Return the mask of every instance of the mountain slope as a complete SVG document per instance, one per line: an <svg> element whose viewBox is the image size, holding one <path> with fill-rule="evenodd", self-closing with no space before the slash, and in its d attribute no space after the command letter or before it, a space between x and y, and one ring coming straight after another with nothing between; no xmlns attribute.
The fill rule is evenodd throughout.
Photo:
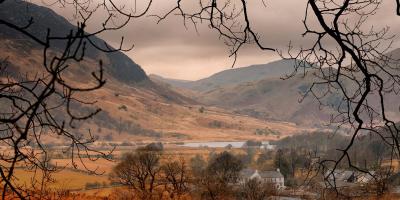
<svg viewBox="0 0 400 200"><path fill-rule="evenodd" d="M321 106L317 99L310 95L303 99L303 95L314 82L323 81L313 74L319 72L309 70L305 76L298 75L285 80L279 79L284 75L283 71L288 70L288 74L293 69L294 61L289 62L282 60L259 66L251 66L234 70L229 70L221 72L204 79L184 84L194 92L192 96L196 100L207 105L216 106L236 111L237 113L249 115L258 118L270 120L280 120L292 122L301 125L321 127L329 122L332 114L336 114L336 109L342 100L341 95L332 90L333 94L328 94L322 101L323 104L329 106ZM391 94L386 94L385 101L387 106L386 113L395 120L400 120L398 109L400 105L397 94ZM400 48L388 53L393 59L400 59ZM348 91L354 90L353 84L348 81L342 80ZM321 93L328 90L326 88L315 88L314 92ZM175 82L168 82L168 79L163 79L173 86ZM376 102L376 99L370 98L370 102ZM326 68L323 70L336 70ZM398 74L398 70L393 72ZM175 88L180 86L175 84Z"/></svg>
<svg viewBox="0 0 400 200"><path fill-rule="evenodd" d="M91 45L87 45L85 55L85 60L89 60L92 64L87 70L91 69L98 70L94 68L99 64L91 62L96 62L101 59L106 73L106 79L110 79L110 81L116 81L131 85L143 87L154 92L170 101L174 101L178 103L192 103L194 101L159 84L153 83L148 77L142 68L123 53L119 51L110 53L106 53L99 50ZM65 19L50 9L45 7L18 0L0 3L0 19L10 22L18 26L24 26L32 18L34 23L25 30L44 41L48 28L50 31L50 36L57 36L64 37L70 33L70 31L75 31L77 28L71 24ZM4 40L8 40L9 47L13 48L20 51L19 53L25 52L29 56L28 50L38 49L36 43L26 36L5 26L0 24L0 39ZM70 73L79 81L84 82L87 78L78 75L88 74L83 72L81 67L76 69ZM108 46L105 41L97 37L91 37L90 40L98 46L103 47ZM64 47L64 42L56 42L51 44L51 50L56 52Z"/></svg>
<svg viewBox="0 0 400 200"><path fill-rule="evenodd" d="M192 81L185 80L173 79L165 78L161 76L154 74L150 74L149 76L151 79L152 80L162 83L166 83L171 86L178 87L185 87L186 84L190 84Z"/></svg>
<svg viewBox="0 0 400 200"><path fill-rule="evenodd" d="M195 81L185 81L172 79L162 78L157 78L175 87L190 89L196 91L200 92L204 92L223 87L235 85L250 82L262 80L267 78L271 78L282 77L292 72L294 68L295 60L280 60L266 64L258 65L247 66L249 67L236 68L225 70L215 74L209 77Z"/></svg>
<svg viewBox="0 0 400 200"><path fill-rule="evenodd" d="M20 0L11 0L0 4L0 17L1 19L21 27L26 26L32 17L34 23L25 30L42 40L45 40L48 28L50 31L50 36L66 37L71 31L76 31L76 28L65 19L50 9ZM115 78L125 83L132 84L148 79L148 78L142 68L121 52L107 53L107 54L98 50L91 45L88 45L85 53L88 58L97 59L102 58L105 65L105 71ZM28 40L24 42L34 46L35 46L35 42L29 42L29 39L24 35L0 24L0 35L2 39L21 40ZM106 42L97 37L91 37L90 40L98 46L104 47ZM53 49L61 49L65 47L65 42L55 42L51 44Z"/></svg>
<svg viewBox="0 0 400 200"><path fill-rule="evenodd" d="M249 115L258 118L289 121L294 123L313 126L329 121L330 109L320 110L317 101L311 97L306 97L300 104L299 102L302 98L302 94L311 84L313 80L310 78L302 78L297 76L287 80L282 80L278 78L271 78L228 87L221 88L203 93L195 99L208 105L221 106L225 108L230 108L236 110L236 112ZM333 95L331 98L332 103L337 100Z"/></svg>
<svg viewBox="0 0 400 200"><path fill-rule="evenodd" d="M94 106L103 109L100 113L90 120L75 124L77 133L83 133L90 129L94 135L99 137L100 141L123 141L186 140L245 140L255 138L264 140L269 139L276 139L276 136L266 135L256 135L255 131L259 129L266 129L282 133L280 136L285 136L303 130L291 124L283 122L270 122L236 114L226 110L212 107L203 108L199 105L195 105L192 100L175 92L164 85L155 83L149 79L141 68L121 52L106 54L92 49L85 59L78 64L70 66L62 79L77 85L91 84L86 75L96 68L98 59L103 57L107 81L105 86L98 90L88 93L80 94L79 98L85 101L98 101ZM28 39L0 25L0 60L7 60L7 71L12 76L18 76L18 74L34 75L43 71L43 64L42 50ZM14 14L21 12L29 6L29 15L38 17L38 22L31 31L40 36L41 28L49 27L58 31L68 30L73 26L64 19L49 9L31 4L19 1L13 3L3 4L1 9L8 11L0 13L0 18L16 22L24 22ZM81 104L76 104L73 111L79 114L91 108ZM56 117L63 120L63 114L59 113ZM93 38L100 43L105 42L98 38ZM57 48L51 50L57 53Z"/></svg>
<svg viewBox="0 0 400 200"><path fill-rule="evenodd" d="M262 65L256 65L235 69L226 70L200 80L190 82L164 78L157 76L152 78L169 85L176 91L189 96L206 105L215 106L227 109L233 110L237 113L243 114L262 119L285 121L289 121L299 125L314 126L320 127L322 123L328 121L332 112L331 108L320 109L318 101L310 97L302 99L302 94L307 90L314 80L311 72L304 77L300 76L296 76L286 80L282 80L281 78L293 72L296 60L280 60ZM331 94L326 103L333 104L339 102L339 97ZM303 102L299 103L300 99Z"/></svg>

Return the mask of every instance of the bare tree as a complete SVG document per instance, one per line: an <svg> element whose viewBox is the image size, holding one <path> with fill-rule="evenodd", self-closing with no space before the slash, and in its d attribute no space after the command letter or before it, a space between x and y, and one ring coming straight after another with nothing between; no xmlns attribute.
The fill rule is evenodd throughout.
<svg viewBox="0 0 400 200"><path fill-rule="evenodd" d="M165 183L165 187L169 194L171 199L179 199L185 194L189 191L189 173L188 167L184 158L180 158L179 160L174 160L173 158L169 158L167 159L171 161L167 161L166 163L161 166L162 174Z"/></svg>
<svg viewBox="0 0 400 200"><path fill-rule="evenodd" d="M337 124L339 128L345 127L346 131L350 131L352 136L348 144L344 149L340 149L341 155L338 159L325 160L321 162L323 168L330 167L335 169L340 162L347 162L349 167L366 173L370 172L352 163L349 151L360 135L372 133L378 135L382 140L393 148L393 156L399 156L399 129L394 120L389 117L386 95L398 95L400 90L399 83L399 61L388 54L391 47L393 36L389 35L389 28L384 28L380 30L364 26L370 16L374 15L382 1L372 1L350 0L339 1L333 0L307 0L304 22L305 31L302 36L311 38L314 42L308 47L302 47L298 53L294 53L294 48L290 44L287 56L280 52L283 58L299 60L294 72L285 78L289 78L299 73L313 73L316 77L314 82L304 96L314 96L321 104L325 106L324 98L334 95L338 95L343 99L338 105L333 105L339 114L332 116L331 122ZM192 12L185 11L179 0L177 6L165 15L157 17L161 21L172 13L182 16L185 22L189 21L195 25L204 21L208 22L210 27L218 31L221 37L231 49L231 55L236 56L243 44L253 43L264 50L276 50L273 48L265 47L260 43L260 38L253 30L248 15L246 0L236 1L211 1L199 1L199 9ZM400 8L400 2L396 0L396 12L399 16ZM317 28L311 25L313 21L317 21Z"/></svg>
<svg viewBox="0 0 400 200"><path fill-rule="evenodd" d="M119 48L112 48L106 44L97 44L93 39L96 35L120 29L128 24L132 19L145 16L154 1L149 0L141 10L129 8L112 0L95 1L71 1L59 0L51 3L63 6L67 5L74 6L78 25L64 35L54 35L52 30L45 30L45 37L38 37L27 28L35 24L35 19L28 19L25 24L19 25L0 18L0 26L25 35L42 50L43 61L38 74L29 76L25 74L11 75L7 70L10 61L1 61L2 78L0 85L0 102L3 107L0 114L1 143L12 150L0 154L0 159L5 162L0 167L3 200L9 190L22 199L32 194L15 184L14 172L17 165L24 165L34 170L56 170L48 166L48 151L41 138L45 135L52 137L60 136L70 141L70 151L73 159L82 158L83 154L94 160L99 158L91 156L93 151L107 158L103 152L97 152L88 145L95 140L91 133L78 134L72 130L74 122L89 119L101 110L96 108L82 116L74 113L72 104L91 105L95 102L86 102L79 98L81 94L99 89L105 84L102 60L98 60L98 68L87 74L92 78L92 86L81 87L66 80L64 72L72 66L81 62L85 57L86 49L90 46L104 52L111 52L131 49L123 47L123 37ZM315 96L320 99L332 92L339 92L343 97L343 103L337 106L339 114L332 118L333 122L350 125L353 130L353 136L346 148L341 150L342 156L337 160L326 160L322 163L334 163L334 167L343 160L347 160L350 166L357 169L361 168L352 164L348 152L358 135L368 132L376 133L388 144L392 146L394 156L399 154L400 147L398 138L399 130L394 121L387 116L385 101L385 94L399 92L399 79L397 61L385 54L390 46L383 46L386 40L389 44L392 37L387 36L388 29L366 31L361 28L369 16L375 12L381 1L346 0L342 2L319 0L308 0L304 24L306 28L304 35L313 35L317 38L314 44L309 48L302 49L298 54L289 57L303 60L297 68L310 67L319 70L318 77L323 81L315 83L307 93ZM274 48L264 46L253 29L249 18L246 0L235 1L199 0L198 10L185 10L181 0L177 0L175 7L163 15L156 15L160 22L170 15L175 14L182 16L185 24L189 21L195 25L206 21L212 30L216 30L231 49L231 55L235 58L242 45L253 43L263 50L274 51ZM89 32L86 27L96 12L105 12L107 16L99 29ZM319 21L320 29L314 30L308 24L311 14ZM320 96L313 89L322 85L326 88ZM65 120L57 120L56 115L59 111L66 114ZM53 49L54 43L63 43L62 48ZM400 15L399 0L396 0L397 6L396 12ZM348 16L355 16L355 22L347 20ZM0 5L8 2L14 0L0 0ZM334 48L327 47L328 43L334 43ZM378 98L377 103L369 99L374 97ZM344 82L351 82L350 87L345 85Z"/></svg>
<svg viewBox="0 0 400 200"><path fill-rule="evenodd" d="M0 19L0 25L6 29L22 35L42 51L42 66L33 66L37 70L37 74L28 75L23 72L17 76L9 73L7 62L13 63L6 60L2 62L2 81L0 85L0 101L4 108L0 113L1 143L6 146L11 148L11 151L1 154L1 160L7 163L0 167L1 182L3 190L2 196L4 200L9 189L21 199L33 194L16 185L14 174L16 166L21 165L33 170L56 171L56 168L49 167L48 162L49 158L48 149L41 138L45 137L62 137L70 142L69 150L74 166L77 158L88 157L92 160L96 160L100 156L93 156L93 152L107 159L108 155L90 148L90 144L94 142L95 138L90 131L84 134L74 131L74 122L88 120L101 110L96 107L86 113L75 113L73 109L74 105L92 105L96 102L88 102L81 98L81 95L101 88L105 83L103 62L98 59L98 68L86 75L92 78L90 86L83 87L69 80L64 73L83 61L89 48L105 52L126 51L132 49L123 47L124 37L118 48L112 48L106 43L100 44L95 41L97 35L123 28L133 19L145 16L154 2L151 0L147 1L142 8L137 8L135 0L133 8L112 0L96 1L41 1L47 6L73 7L77 26L61 34L54 30L39 30L45 34L39 36L31 28L37 23L34 18L26 19L26 23L18 24L6 19ZM243 0L236 4L230 2L220 3L214 0L207 2L199 1L199 11L185 13L181 6L181 1L177 0L175 8L158 19L162 20L176 11L184 18L184 24L188 19L195 24L206 20L212 29L218 31L227 44L232 47L231 54L235 56L243 44L254 42L261 48L267 50L273 50L260 44L258 37L252 29L247 15L246 2ZM89 31L87 28L96 13L105 14L104 21L98 29ZM24 1L0 0L0 5L6 5L11 2L24 3ZM61 121L57 116L60 112L66 114ZM240 5L241 9L235 9L236 5ZM246 26L241 26L242 21Z"/></svg>
<svg viewBox="0 0 400 200"><path fill-rule="evenodd" d="M380 30L364 26L370 16L374 15L382 1L372 1L350 0L341 1L331 0L308 0L306 6L304 24L306 30L302 36L311 38L315 41L308 48L303 46L298 53L294 53L294 47L289 45L288 55L280 54L285 58L299 60L294 72L285 78L289 78L299 73L314 73L316 77L314 82L304 96L314 96L321 104L325 106L324 98L333 95L339 95L342 99L341 103L335 106L339 114L332 116L331 122L350 130L353 134L346 148L339 150L343 154L337 159L326 160L322 162L326 168L329 162L335 169L340 162L347 162L350 167L367 173L367 170L363 170L351 162L351 157L348 152L356 141L357 136L370 133L377 134L389 145L393 147L393 156L398 155L400 149L398 138L399 130L395 122L387 113L388 106L385 100L387 95L397 95L400 90L399 85L399 62L387 53L391 48L393 36L389 35L389 28L384 28ZM195 27L199 23L206 21L211 28L217 30L230 48L232 55L236 56L243 44L253 43L265 50L276 50L273 48L265 47L260 43L260 38L253 30L248 15L246 0L236 1L228 1L218 2L214 0L208 1L199 1L199 8L192 12L186 11L179 0L178 5L165 15L158 17L160 22L172 13L182 16L185 23L188 21L193 23ZM395 12L399 15L400 3L396 0L396 7ZM313 21L317 22L317 28L311 25Z"/></svg>
<svg viewBox="0 0 400 200"><path fill-rule="evenodd" d="M102 44L97 42L96 36L109 31L115 31L125 26L131 19L140 17L146 14L152 2L148 2L143 11L135 13L127 11L110 0L96 2L67 1L61 0L50 3L61 6L70 5L74 7L76 15L77 26L71 26L71 30L65 30L64 34L59 34L60 30L31 30L38 22L32 17L21 23L16 23L7 19L0 18L1 29L11 31L16 34L24 36L27 44L32 43L36 49L40 50L42 55L42 64L37 66L30 66L34 71L34 73L23 72L11 73L13 60L5 60L1 61L0 102L1 107L0 116L0 144L10 149L0 153L0 171L2 194L2 200L9 194L14 195L21 199L35 195L36 191L28 191L27 188L16 183L15 172L16 167L21 166L33 172L42 171L47 173L56 171L57 167L49 165L49 149L43 141L45 137L61 138L69 143L69 150L73 163L76 167L76 161L86 157L93 161L99 158L108 159L108 153L104 153L91 148L90 144L94 142L95 138L90 131L86 133L78 133L74 128L75 123L92 117L101 110L93 107L86 113L76 113L73 108L77 105L91 107L95 102L86 101L81 98L84 94L101 88L106 82L104 77L103 62L99 58L97 70L88 71L85 75L91 84L84 86L68 79L67 72L73 68L80 67L87 53L87 49L105 52L123 51L132 49L123 47L123 37L118 48L112 48L107 43ZM106 13L105 19L100 28L89 32L87 26L94 14L100 12ZM7 6L13 4L24 4L27 8L31 5L23 1L7 0L0 0L0 6ZM123 22L117 23L113 20L117 18ZM45 34L37 34L38 31Z"/></svg>
<svg viewBox="0 0 400 200"><path fill-rule="evenodd" d="M207 163L201 155L197 154L195 156L191 158L190 163L190 167L192 176L199 177L205 169L207 165Z"/></svg>
<svg viewBox="0 0 400 200"><path fill-rule="evenodd" d="M195 2L199 5L193 9L189 9L184 6L184 2L181 0L177 0L177 5L163 15L152 15L157 17L159 23L171 15L177 15L182 16L184 25L186 26L191 23L197 31L198 24L205 23L213 30L219 33L220 37L230 49L230 57L233 56L234 60L233 65L234 67L236 61L237 55L240 49L246 44L256 44L260 49L268 51L275 51L275 49L268 47L261 43L259 35L254 31L249 18L247 2L244 0L233 1L229 0L224 1L210 0L199 0ZM261 0L265 4L264 1Z"/></svg>
<svg viewBox="0 0 400 200"><path fill-rule="evenodd" d="M151 199L155 193L156 188L161 187L160 176L160 160L162 152L161 150L147 147L143 147L136 150L136 152L126 154L122 159L122 161L115 166L111 175L110 176L111 180L121 184L127 186L139 195L139 198L144 199Z"/></svg>
<svg viewBox="0 0 400 200"><path fill-rule="evenodd" d="M398 13L396 14L400 16L400 0L396 0L397 12L395 13Z"/></svg>
<svg viewBox="0 0 400 200"><path fill-rule="evenodd" d="M211 157L207 166L198 176L194 181L198 188L200 192L202 197L208 199L224 199L234 196L233 185L237 184L239 177L239 173L242 169L243 165L240 159L236 156L228 152L222 152Z"/></svg>
<svg viewBox="0 0 400 200"><path fill-rule="evenodd" d="M389 116L387 112L389 106L385 98L390 95L397 95L400 88L399 74L400 70L399 60L393 58L390 52L393 36L389 35L389 27L378 30L364 25L367 21L379 8L381 1L367 1L351 0L339 1L310 0L307 4L304 21L305 31L302 36L314 38L314 42L308 47L303 47L298 53L294 53L293 47L289 45L288 57L283 55L284 58L300 60L295 67L295 72L287 77L288 78L299 73L315 75L315 81L303 96L313 96L324 106L333 106L338 113L332 116L331 123L337 124L338 129L344 128L351 133L351 138L345 148L339 150L341 155L336 159L325 159L320 162L322 168L332 168L331 173L342 163L347 163L349 167L369 174L369 171L353 163L350 151L359 136L369 134L376 134L387 144L391 146L393 150L392 156L399 156L399 127ZM341 97L341 102L336 105L327 105L324 100L333 94ZM318 27L311 26L311 21L315 19L318 23Z"/></svg>
<svg viewBox="0 0 400 200"><path fill-rule="evenodd" d="M254 178L248 180L242 184L239 190L239 199L256 200L263 200L268 198L266 197L276 194L276 189L274 185L272 184L265 183L260 180L256 178Z"/></svg>

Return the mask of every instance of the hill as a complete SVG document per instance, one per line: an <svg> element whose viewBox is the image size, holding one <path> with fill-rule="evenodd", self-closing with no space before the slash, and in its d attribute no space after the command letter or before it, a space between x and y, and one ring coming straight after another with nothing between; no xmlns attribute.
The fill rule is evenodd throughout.
<svg viewBox="0 0 400 200"><path fill-rule="evenodd" d="M103 88L80 96L85 101L97 101L95 107L102 108L101 112L92 119L81 123L77 123L75 132L82 132L90 129L95 136L99 137L99 141L152 141L156 140L167 141L198 140L245 140L253 138L266 139L276 139L277 135L255 134L256 130L268 130L279 134L279 138L303 130L291 123L266 121L234 113L223 109L198 105L191 99L179 94L164 84L160 84L149 79L142 68L121 52L107 54L93 48L88 50L87 58L78 65L71 66L65 73L65 80L77 85L90 84L85 75L96 67L98 58L102 58L106 74L107 83ZM33 75L44 72L42 65L43 60L42 50L26 37L0 25L1 60L7 60L7 71L13 76L20 74ZM22 25L25 19L33 17L36 21L28 30L39 37L43 37L43 29L51 28L53 34L64 34L74 27L69 22L48 8L42 7L23 1L10 1L2 4L0 18ZM75 104L73 110L78 113L90 109L81 104ZM106 44L99 38L92 38L99 44ZM57 47L63 44L56 44L52 51L57 54ZM59 113L56 117L62 119L63 115Z"/></svg>
<svg viewBox="0 0 400 200"><path fill-rule="evenodd" d="M322 125L329 121L330 114L332 110L328 108L321 110L317 101L311 97L306 97L302 102L298 102L303 98L302 93L312 84L313 80L310 76L305 78L297 76L286 80L278 78L271 78L217 89L202 93L195 98L197 100L208 105L220 106L233 109L238 113L245 114L258 118L272 120L283 120L292 122L298 124L322 127ZM333 95L328 98L331 104L335 104L341 99Z"/></svg>
<svg viewBox="0 0 400 200"><path fill-rule="evenodd" d="M193 82L188 80L183 80L175 79L165 78L161 76L154 74L150 74L149 76L151 80L154 80L155 82L164 83L168 84L169 86L180 87L184 88L186 84L190 84Z"/></svg>
<svg viewBox="0 0 400 200"><path fill-rule="evenodd" d="M209 77L196 81L182 83L178 80L173 80L165 78L156 78L161 82L167 83L177 92L182 91L182 94L189 95L197 101L206 105L221 107L242 114L261 119L272 120L287 121L301 125L322 127L323 122L329 121L332 110L328 108L321 110L317 101L311 97L307 97L299 104L302 94L307 90L314 80L311 72L304 76L296 76L289 79L283 80L281 78L292 73L294 69L295 60L280 60L262 65L256 65L235 69L231 69L220 72ZM340 98L333 95L327 99L330 104L338 102Z"/></svg>
<svg viewBox="0 0 400 200"><path fill-rule="evenodd" d="M282 77L292 72L295 60L279 60L266 64L258 65L254 65L246 67L236 68L225 70L217 73L209 77L195 81L186 81L173 79L163 78L158 76L158 79L163 81L175 87L189 89L200 92L205 92L219 88L240 84L248 82L252 82L262 80L267 78L271 78Z"/></svg>
<svg viewBox="0 0 400 200"><path fill-rule="evenodd" d="M47 30L50 29L50 36L66 37L72 30L76 30L73 25L50 9L23 1L19 0L6 1L0 5L1 12L0 13L0 18L21 27L26 26L29 19L33 19L32 25L27 28L26 31L43 40L46 38ZM106 72L116 79L128 84L136 83L148 79L143 69L121 52L116 52L107 54L98 50L91 45L87 45L86 56L89 58L95 59L101 57L105 64L105 68ZM0 24L0 35L2 39L6 39L24 41L25 45L30 44L33 48L36 44L30 41L25 35L8 28ZM100 47L104 47L106 43L98 37L94 36L90 38L93 43ZM57 49L64 48L66 42L53 42L52 48Z"/></svg>
<svg viewBox="0 0 400 200"><path fill-rule="evenodd" d="M283 80L280 78L286 74L290 74L294 68L295 60L281 60L262 65L251 66L237 69L232 69L220 72L207 78L184 84L185 90L185 94L190 94L197 101L204 104L233 110L238 113L247 115L261 119L286 121L302 125L316 127L322 127L330 121L331 115L336 113L336 108L340 103L342 99L339 93L330 94L324 98L323 103L328 106L321 107L318 101L313 96L308 96L303 99L303 95L313 82L320 80L315 74L320 72L309 70L304 77L302 74ZM396 120L400 119L399 113L397 112L399 104L397 100L398 96L395 94L386 94L387 114ZM394 58L400 58L400 49L387 53ZM176 88L183 87L165 79L168 84L172 85ZM351 83L343 82L347 88L352 88L354 83ZM325 91L326 88L320 88L315 91ZM193 93L188 93L186 89L190 89ZM327 68L323 70L336 70ZM372 99L371 102L377 101Z"/></svg>

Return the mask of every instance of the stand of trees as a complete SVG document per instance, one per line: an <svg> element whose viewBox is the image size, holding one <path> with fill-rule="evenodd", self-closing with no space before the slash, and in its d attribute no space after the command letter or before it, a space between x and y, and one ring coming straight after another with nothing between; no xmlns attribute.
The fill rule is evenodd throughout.
<svg viewBox="0 0 400 200"><path fill-rule="evenodd" d="M276 142L277 147L283 151L289 152L294 151L298 154L302 154L310 158L316 158L320 160L338 158L341 154L335 149L342 147L344 147L350 136L348 136L341 134L336 134L325 132L316 132L297 135L288 137ZM373 170L378 169L381 165L383 160L392 160L392 151L389 145L382 141L379 137L372 133L369 134L361 135L354 140L354 146L348 153L353 157L352 162L358 165L365 170ZM341 168L351 168L346 161L337 166ZM328 167L335 167L332 165Z"/></svg>
<svg viewBox="0 0 400 200"><path fill-rule="evenodd" d="M113 182L127 186L131 197L139 199L183 199L190 196L194 198L209 199L248 199L261 200L276 193L274 186L262 182L258 180L249 180L239 184L240 176L240 172L245 166L242 162L240 156L227 152L223 152L211 155L207 161L198 155L192 158L189 166L183 158L178 158L163 156L161 149L155 149L148 146L137 149L135 152L124 155L120 163L114 168L110 178Z"/></svg>
<svg viewBox="0 0 400 200"><path fill-rule="evenodd" d="M255 179L251 179L247 181L243 183L242 183L241 187L238 192L239 199L248 200L264 200L268 197L276 194L276 192L273 185L266 183L260 182L259 180Z"/></svg>

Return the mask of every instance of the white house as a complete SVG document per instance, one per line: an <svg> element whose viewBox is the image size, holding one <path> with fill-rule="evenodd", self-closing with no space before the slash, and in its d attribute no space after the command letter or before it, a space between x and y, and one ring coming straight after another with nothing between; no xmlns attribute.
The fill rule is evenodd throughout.
<svg viewBox="0 0 400 200"><path fill-rule="evenodd" d="M240 173L240 177L241 177L240 183L243 183L251 179L253 179L255 178L265 183L272 183L277 189L281 189L285 188L284 183L284 176L281 174L279 169L278 169L275 171L260 171L248 168L245 168L247 169L243 169Z"/></svg>
<svg viewBox="0 0 400 200"><path fill-rule="evenodd" d="M328 170L325 174L326 179L327 180L320 183L324 188L346 188L355 187L358 185L366 184L374 180L374 175L376 175L376 171L371 171L368 173L363 173L355 171L347 170L336 169L335 171Z"/></svg>

